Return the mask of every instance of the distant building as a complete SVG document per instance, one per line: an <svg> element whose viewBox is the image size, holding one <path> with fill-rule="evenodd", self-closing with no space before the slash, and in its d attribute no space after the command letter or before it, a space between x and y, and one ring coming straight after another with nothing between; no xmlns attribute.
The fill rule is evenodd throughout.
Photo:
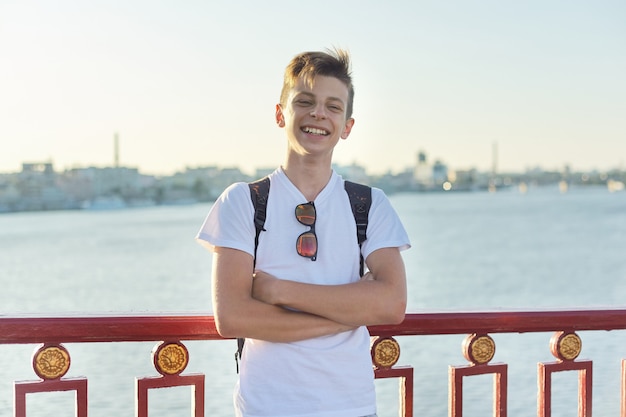
<svg viewBox="0 0 626 417"><path fill-rule="evenodd" d="M52 162L38 162L34 163L22 163L22 171L17 174L16 181L11 193L14 197L16 190L19 195L18 200L13 202L12 210L19 211L54 210L67 208L71 208L74 202L65 194L60 186L57 175L54 170Z"/></svg>
<svg viewBox="0 0 626 417"><path fill-rule="evenodd" d="M447 165L437 159L434 164L430 164L427 159L426 152L420 151L417 157L417 163L414 170L413 178L418 189L424 190L437 189L448 180L449 173Z"/></svg>
<svg viewBox="0 0 626 417"><path fill-rule="evenodd" d="M440 161L436 161L432 168L432 176L434 186L438 186L449 180L448 179L448 168L445 164Z"/></svg>
<svg viewBox="0 0 626 417"><path fill-rule="evenodd" d="M88 167L86 168L76 168L66 171L65 176L65 183L72 189L82 198L91 198L94 196L119 195L132 193L140 189L146 184L143 177L136 168L120 167Z"/></svg>
<svg viewBox="0 0 626 417"><path fill-rule="evenodd" d="M415 167L413 176L415 181L418 186L423 187L432 187L432 167L428 164L426 153L422 151L420 151L417 156L417 163Z"/></svg>

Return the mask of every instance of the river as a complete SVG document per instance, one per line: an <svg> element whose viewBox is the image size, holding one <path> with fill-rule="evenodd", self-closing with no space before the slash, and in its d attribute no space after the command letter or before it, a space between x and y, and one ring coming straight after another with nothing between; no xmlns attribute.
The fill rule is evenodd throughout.
<svg viewBox="0 0 626 417"><path fill-rule="evenodd" d="M556 187L530 187L525 194L513 189L497 192L396 194L389 197L408 230L413 246L403 254L407 269L409 294L408 311L541 309L626 306L626 192L609 193L605 188L572 188L564 194ZM211 255L192 239L211 205L198 204L103 211L71 211L0 214L1 314L150 313L210 313ZM73 362L67 377L88 375L90 416L134 415L134 377L156 374L149 358L153 343L125 343L121 344L67 344ZM402 353L399 364L415 365L415 416L447 417L447 364L464 365L460 348L464 335L400 338ZM547 347L551 334L523 335L493 335L498 347L494 361L509 363L509 416L536 415L536 363L554 360ZM619 406L619 360L626 355L626 332L580 332L584 344L581 357L594 359L594 415L618 415ZM216 342L187 342L191 357L187 372L207 373L206 416L232 416L231 391L236 377L233 358L234 341ZM0 416L12 414L12 381L36 379L29 362L35 346L1 346ZM189 416L189 388L150 392L150 416ZM28 396L28 416L74 416L71 392ZM555 376L553 417L575 415L577 375ZM465 400L482 398L466 408L465 417L490 415L491 378L477 377L476 384L466 382ZM377 381L380 417L397 416L397 381Z"/></svg>

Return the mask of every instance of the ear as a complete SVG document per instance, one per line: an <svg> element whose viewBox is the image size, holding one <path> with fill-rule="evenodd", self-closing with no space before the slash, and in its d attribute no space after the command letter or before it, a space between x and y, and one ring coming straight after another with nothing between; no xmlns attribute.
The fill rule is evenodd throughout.
<svg viewBox="0 0 626 417"><path fill-rule="evenodd" d="M285 125L284 117L282 108L281 104L277 104L276 106L275 115L276 122L278 126L279 127L283 128Z"/></svg>
<svg viewBox="0 0 626 417"><path fill-rule="evenodd" d="M350 119L347 119L342 133L341 136L342 139L347 139L350 133L353 126L354 126L355 120L352 118L348 118Z"/></svg>

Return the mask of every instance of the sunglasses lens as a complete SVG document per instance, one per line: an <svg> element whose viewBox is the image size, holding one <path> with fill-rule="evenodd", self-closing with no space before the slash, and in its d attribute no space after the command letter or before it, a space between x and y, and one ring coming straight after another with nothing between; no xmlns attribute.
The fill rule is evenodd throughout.
<svg viewBox="0 0 626 417"><path fill-rule="evenodd" d="M316 258L317 248L317 239L315 234L311 232L306 232L301 234L298 238L296 245L298 254L304 257L310 258L314 260Z"/></svg>
<svg viewBox="0 0 626 417"><path fill-rule="evenodd" d="M299 204L296 208L295 213L297 220L301 223L305 225L311 226L315 223L316 215L315 207L311 204Z"/></svg>

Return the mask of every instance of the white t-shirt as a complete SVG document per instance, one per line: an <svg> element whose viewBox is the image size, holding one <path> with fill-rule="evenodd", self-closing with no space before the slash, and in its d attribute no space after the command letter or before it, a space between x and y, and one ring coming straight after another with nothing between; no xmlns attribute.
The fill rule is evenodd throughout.
<svg viewBox="0 0 626 417"><path fill-rule="evenodd" d="M370 352L370 340L367 328L363 326L353 331L291 343L274 343L247 338L240 368L240 377L234 397L238 417L357 417L376 413L373 373ZM359 280L359 249L356 237L356 226L342 177L333 172L330 181L315 200L318 249L316 261L300 256L296 251L296 238L310 227L299 223L295 217L295 206L307 202L303 195L290 181L279 167L270 176L270 188L265 229L260 236L255 267L279 278L302 282L329 285L345 284ZM229 187L214 204L197 236L198 240L210 249L216 246L232 248L244 251L254 256L254 210L248 185L244 183L236 183ZM377 249L396 246L402 250L410 247L408 236L396 213L381 190L373 188L366 241L361 245L364 258Z"/></svg>

